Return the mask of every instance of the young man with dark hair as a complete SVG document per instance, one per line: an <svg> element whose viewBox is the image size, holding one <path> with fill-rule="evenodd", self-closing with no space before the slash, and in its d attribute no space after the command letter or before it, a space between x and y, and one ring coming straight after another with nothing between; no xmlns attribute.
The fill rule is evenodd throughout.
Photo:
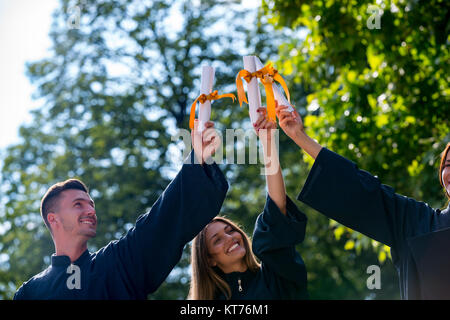
<svg viewBox="0 0 450 320"><path fill-rule="evenodd" d="M169 185L149 211L138 218L134 227L122 239L113 241L93 254L87 250L87 241L96 235L97 219L95 205L89 194L88 189L80 180L72 179L53 185L45 194L41 203L41 213L44 221L51 233L55 247L55 253L51 258L51 266L23 284L15 294L14 299L146 299L148 295L157 289L180 259L184 246L219 213L229 185L217 165L205 163L220 146L220 141L213 127L213 123L208 122L206 131L199 133L195 127L192 134L194 150L176 177Z"/></svg>
<svg viewBox="0 0 450 320"><path fill-rule="evenodd" d="M75 179L69 179L65 181L57 183L50 187L42 199L41 202L40 212L46 226L52 232L48 218L49 212L55 212L59 208L61 197L63 192L67 190L80 190L86 193L89 193L87 186L79 180Z"/></svg>

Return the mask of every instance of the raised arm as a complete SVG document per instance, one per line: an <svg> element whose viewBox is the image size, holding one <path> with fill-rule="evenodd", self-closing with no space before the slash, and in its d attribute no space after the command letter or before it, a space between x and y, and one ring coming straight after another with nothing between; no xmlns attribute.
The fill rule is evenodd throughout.
<svg viewBox="0 0 450 320"><path fill-rule="evenodd" d="M306 267L299 253L295 250L295 246L304 240L307 218L286 195L284 180L282 174L275 137L277 124L267 119L265 107L258 109L260 115L254 126L263 147L266 181L268 192L266 203L263 213L258 216L253 237L253 251L262 263L262 272L271 290L278 299L307 299L306 272Z"/></svg>
<svg viewBox="0 0 450 320"><path fill-rule="evenodd" d="M266 108L259 108L257 113L261 114L255 124L255 129L259 137L263 147L266 183L269 196L275 203L283 214L286 214L286 197L285 186L279 161L278 150L274 136L276 133L276 123L273 122L267 119L266 114Z"/></svg>
<svg viewBox="0 0 450 320"><path fill-rule="evenodd" d="M204 134L210 131L206 131L199 137L203 141L201 149L194 145L196 151L201 151L203 155L197 158L204 164L196 163L193 151L173 181L169 184L148 213L141 215L138 219L135 226L121 239L112 243L101 250L98 254L113 263L112 267L118 269L123 278L128 285L128 289L132 291L136 297L145 299L148 293L155 291L168 275L181 257L184 246L218 214L222 206L228 187L225 177L216 164L209 165L203 162L217 149L211 145L213 139L205 139ZM207 126L212 129L212 124Z"/></svg>
<svg viewBox="0 0 450 320"><path fill-rule="evenodd" d="M280 126L287 135L302 149L316 159L298 199L330 218L335 220L378 241L396 249L401 249L405 244L405 239L414 235L429 231L432 221L434 210L424 203L403 196L395 193L393 188L382 184L378 178L367 172L358 168L356 164L325 148L306 135L300 115L296 111L292 114L286 111L284 106L277 106L276 110L280 121Z"/></svg>

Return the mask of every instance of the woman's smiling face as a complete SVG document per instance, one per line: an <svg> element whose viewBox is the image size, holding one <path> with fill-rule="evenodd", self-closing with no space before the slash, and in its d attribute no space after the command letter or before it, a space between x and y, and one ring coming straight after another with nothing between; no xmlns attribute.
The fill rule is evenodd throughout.
<svg viewBox="0 0 450 320"><path fill-rule="evenodd" d="M245 271L247 267L244 261L246 250L242 236L240 232L224 222L217 221L208 225L206 233L206 240L209 256L209 264L212 266L218 266L223 272L227 273L235 271L239 271L241 272Z"/></svg>
<svg viewBox="0 0 450 320"><path fill-rule="evenodd" d="M442 182L445 189L448 195L450 196L450 152L448 152L445 160L441 174L442 176Z"/></svg>

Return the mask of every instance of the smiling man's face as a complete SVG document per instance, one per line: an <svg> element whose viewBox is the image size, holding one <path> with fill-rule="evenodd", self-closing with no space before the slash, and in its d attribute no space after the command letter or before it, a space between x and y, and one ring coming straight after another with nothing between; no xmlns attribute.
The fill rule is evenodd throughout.
<svg viewBox="0 0 450 320"><path fill-rule="evenodd" d="M58 232L62 233L66 236L81 237L88 239L96 236L97 219L96 214L95 205L89 194L81 190L72 189L61 192L57 207L54 213L49 213L48 219L51 223L53 232Z"/></svg>

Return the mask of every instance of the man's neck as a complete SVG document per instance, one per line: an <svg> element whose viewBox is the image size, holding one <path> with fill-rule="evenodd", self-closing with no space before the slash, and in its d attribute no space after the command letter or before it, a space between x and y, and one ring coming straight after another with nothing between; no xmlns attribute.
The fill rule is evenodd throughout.
<svg viewBox="0 0 450 320"><path fill-rule="evenodd" d="M86 251L87 247L87 240L86 242L80 243L56 243L55 241L55 246L56 256L60 256L64 255L69 257L72 263L73 262L75 261Z"/></svg>

